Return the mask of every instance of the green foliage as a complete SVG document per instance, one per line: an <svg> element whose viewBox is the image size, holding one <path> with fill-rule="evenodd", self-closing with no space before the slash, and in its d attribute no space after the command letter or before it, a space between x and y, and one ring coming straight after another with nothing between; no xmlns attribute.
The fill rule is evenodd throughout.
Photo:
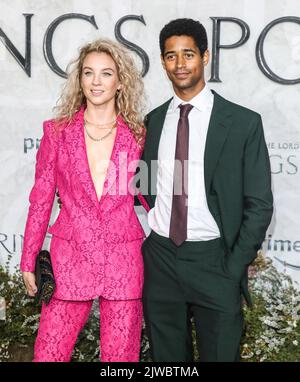
<svg viewBox="0 0 300 382"><path fill-rule="evenodd" d="M252 309L244 305L245 329L241 344L242 361L249 362L256 362L271 361L275 362L294 361L300 361L300 292L295 288L291 279L285 273L280 273L260 254L257 260L249 273L249 282L253 303ZM13 274L8 272L10 258L5 267L0 267L0 296L4 297L6 302L6 321L0 321L0 361L31 361L33 354L33 346L37 331L40 313L40 307L36 305L33 299L27 296L20 272L17 268ZM79 336L72 357L72 362L99 362L99 309L98 304L96 300L93 305L89 319L85 327ZM141 353L141 362L151 361L147 337L143 326ZM193 330L193 341L195 352L195 362L198 359L195 340L195 330Z"/></svg>
<svg viewBox="0 0 300 382"><path fill-rule="evenodd" d="M257 362L268 361L278 362L287 361L300 361L300 327L299 323L300 315L300 292L296 289L292 280L289 276L284 273L279 273L275 268L270 261L258 266L250 280L250 286L252 293L254 304L252 308L244 307L245 325L245 332L242 341L241 355L243 359ZM262 256L258 260L262 260Z"/></svg>
<svg viewBox="0 0 300 382"><path fill-rule="evenodd" d="M9 257L5 267L0 267L0 296L5 298L6 306L6 321L0 321L0 361L10 360L14 359L14 353L19 353L18 357L22 360L26 360L26 354L32 353L32 348L37 331L40 313L39 307L34 303L33 299L28 297L25 291L20 270L17 268L13 274L9 274L9 265L10 259Z"/></svg>

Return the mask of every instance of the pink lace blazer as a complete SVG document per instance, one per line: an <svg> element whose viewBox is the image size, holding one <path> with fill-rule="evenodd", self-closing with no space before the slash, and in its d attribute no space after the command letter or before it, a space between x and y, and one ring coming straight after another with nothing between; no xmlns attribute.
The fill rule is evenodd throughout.
<svg viewBox="0 0 300 382"><path fill-rule="evenodd" d="M143 264L141 250L144 233L134 210L134 190L130 182L135 173L141 153L133 135L123 119L119 116L115 141L101 199L97 199L96 191L90 174L85 143L83 121L84 108L75 114L72 122L57 133L52 120L44 122L44 134L37 155L35 182L29 197L30 206L25 231L23 249L21 260L21 270L34 272L36 257L42 246L48 226L56 190L58 189L62 205L58 218L48 230L52 235L50 250L56 285L54 297L67 300L87 300L100 296L109 299L133 299L141 297L143 281Z"/></svg>

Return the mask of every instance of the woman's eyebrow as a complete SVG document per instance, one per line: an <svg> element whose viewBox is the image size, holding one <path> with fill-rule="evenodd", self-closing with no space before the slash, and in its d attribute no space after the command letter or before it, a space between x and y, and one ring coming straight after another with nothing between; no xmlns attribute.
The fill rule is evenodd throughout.
<svg viewBox="0 0 300 382"><path fill-rule="evenodd" d="M103 71L110 70L114 72L114 69L109 67L107 68L100 69ZM86 66L82 68L84 69L82 70L88 69L92 70L94 69L88 66Z"/></svg>

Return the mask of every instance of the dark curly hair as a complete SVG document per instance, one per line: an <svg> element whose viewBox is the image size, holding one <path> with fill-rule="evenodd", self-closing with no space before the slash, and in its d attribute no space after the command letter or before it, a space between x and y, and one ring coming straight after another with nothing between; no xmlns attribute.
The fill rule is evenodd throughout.
<svg viewBox="0 0 300 382"><path fill-rule="evenodd" d="M181 18L177 19L171 21L163 27L161 31L159 36L159 40L160 48L162 56L164 55L165 41L169 38L173 36L180 36L184 35L189 36L193 38L200 51L201 57L207 49L208 44L207 41L207 34L205 29L203 25L198 21L192 19L186 18Z"/></svg>

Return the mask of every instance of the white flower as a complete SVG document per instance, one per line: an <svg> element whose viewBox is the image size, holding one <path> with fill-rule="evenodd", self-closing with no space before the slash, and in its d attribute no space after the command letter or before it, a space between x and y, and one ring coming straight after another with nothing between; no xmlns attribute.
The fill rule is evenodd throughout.
<svg viewBox="0 0 300 382"><path fill-rule="evenodd" d="M295 340L291 343L293 343L293 345L298 346L298 342L299 341Z"/></svg>

